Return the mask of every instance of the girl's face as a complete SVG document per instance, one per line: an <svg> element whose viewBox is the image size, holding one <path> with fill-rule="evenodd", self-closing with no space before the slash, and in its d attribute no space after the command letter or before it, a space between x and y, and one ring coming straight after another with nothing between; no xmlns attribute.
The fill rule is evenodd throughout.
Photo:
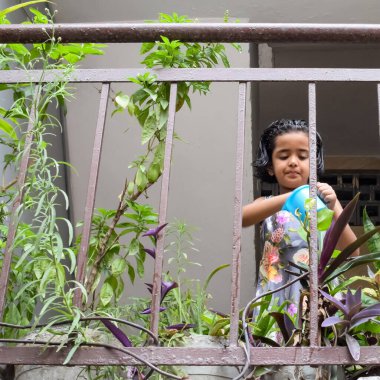
<svg viewBox="0 0 380 380"><path fill-rule="evenodd" d="M309 142L308 135L303 132L290 132L277 136L275 139L275 146L272 155L272 166L268 171L269 175L274 175L279 185L281 194L291 191L298 187L308 183L309 173Z"/></svg>

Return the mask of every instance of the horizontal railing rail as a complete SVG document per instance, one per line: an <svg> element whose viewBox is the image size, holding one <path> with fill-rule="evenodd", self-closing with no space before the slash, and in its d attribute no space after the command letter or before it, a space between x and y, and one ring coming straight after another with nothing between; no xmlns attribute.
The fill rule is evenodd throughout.
<svg viewBox="0 0 380 380"><path fill-rule="evenodd" d="M379 347L361 347L361 360L356 362L352 359L346 347L288 347L284 348L272 347L251 348L250 365L337 365L362 364L379 365ZM171 365L234 366L243 366L246 361L242 347L213 348L193 347L133 347L126 350L146 360L155 365ZM55 347L46 348L26 347L0 347L0 363L5 364L28 364L61 365L71 348L64 348L57 352ZM69 365L141 365L141 362L127 354L107 348L91 347L80 347L70 361Z"/></svg>
<svg viewBox="0 0 380 380"><path fill-rule="evenodd" d="M75 70L70 74L64 76L65 80L74 83L131 82L129 78L137 76L139 74L150 73L155 76L157 81L161 82L184 81L198 81L231 82L247 81L252 82L283 82L287 81L298 82L367 82L380 83L380 69L338 69L304 68L228 68L174 69L155 69L149 70L136 68L132 69L111 69L79 69ZM11 83L50 82L63 77L63 73L56 70L47 71L43 72L39 70L26 72L18 70L5 70L0 72L0 83Z"/></svg>
<svg viewBox="0 0 380 380"><path fill-rule="evenodd" d="M71 24L60 24L0 25L0 43L32 43L43 42L52 36L56 38L61 38L62 42L88 42L121 43L148 42L160 40L160 36L165 36L170 39L176 39L186 42L246 42L258 43L281 42L330 42L371 43L380 42L380 24L314 24L292 23L189 23L185 24L139 23L73 23Z"/></svg>

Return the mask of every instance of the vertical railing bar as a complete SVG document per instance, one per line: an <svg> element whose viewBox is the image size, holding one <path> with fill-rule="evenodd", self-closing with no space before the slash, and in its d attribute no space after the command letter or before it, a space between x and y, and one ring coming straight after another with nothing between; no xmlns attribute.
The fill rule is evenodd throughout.
<svg viewBox="0 0 380 380"><path fill-rule="evenodd" d="M319 346L318 321L318 258L317 217L316 202L314 202L311 210L310 211L310 266L310 346ZM309 83L308 87L309 109L309 138L310 160L310 175L309 179L310 187L310 197L316 199L317 195L317 151L316 128L316 87L315 83Z"/></svg>
<svg viewBox="0 0 380 380"><path fill-rule="evenodd" d="M244 154L245 117L246 109L246 102L247 82L239 82L239 88L238 111L238 124L236 158L235 190L234 199L233 241L232 264L231 303L230 340L230 345L236 345L238 340L239 318L240 283L241 271L241 245L242 223L242 198L243 176Z"/></svg>
<svg viewBox="0 0 380 380"><path fill-rule="evenodd" d="M377 89L378 105L378 129L379 139L380 137L380 84L377 84Z"/></svg>
<svg viewBox="0 0 380 380"><path fill-rule="evenodd" d="M37 85L35 89L33 98L30 110L30 114L25 142L24 151L20 164L17 182L18 193L12 205L7 239L1 271L0 278L0 320L2 320L4 310L7 286L8 282L12 256L12 247L16 233L18 221L18 209L23 199L23 189L25 182L32 143L33 139L33 135L32 131L35 125L36 109L40 96L41 86Z"/></svg>
<svg viewBox="0 0 380 380"><path fill-rule="evenodd" d="M77 266L77 271L76 280L83 285L85 277L85 268L87 260L87 254L89 245L91 230L91 225L95 201L101 155L107 107L110 85L109 83L102 83L101 94L100 99L98 116L92 155L85 208L84 215L84 221L80 247L78 255ZM74 303L77 307L81 307L82 299L81 291L78 287L75 291L74 299Z"/></svg>
<svg viewBox="0 0 380 380"><path fill-rule="evenodd" d="M159 226L160 226L166 223L166 219L168 200L170 173L171 160L173 141L177 93L177 83L171 83L170 88L169 111L167 127L165 147L164 166L161 184L161 189L159 209ZM151 316L151 330L156 336L158 335L159 315L161 296L161 288L164 247L164 233L160 232L157 239L155 262L153 278Z"/></svg>

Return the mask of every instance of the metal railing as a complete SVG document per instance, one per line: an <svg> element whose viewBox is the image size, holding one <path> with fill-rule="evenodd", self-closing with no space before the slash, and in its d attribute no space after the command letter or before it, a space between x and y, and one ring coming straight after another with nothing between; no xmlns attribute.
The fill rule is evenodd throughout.
<svg viewBox="0 0 380 380"><path fill-rule="evenodd" d="M273 68L217 69L178 69L150 70L160 81L171 82L170 93L169 114L160 202L159 224L165 223L169 193L170 161L175 121L175 106L178 83L182 81L202 81L235 82L239 85L237 130L236 173L232 253L231 320L230 345L224 348L185 348L149 347L129 348L122 352L99 347L80 347L70 361L70 365L134 365L141 364L136 355L156 365L226 365L241 366L246 363L246 353L238 345L240 274L240 254L244 141L247 82L308 82L310 161L310 180L311 196L316 197L316 86L322 82L372 82L380 88L380 69L279 69ZM224 24L172 25L152 24L80 25L59 25L51 26L25 25L21 26L7 25L0 26L0 43L19 42L42 42L51 31L65 42L122 42L155 41L162 35L186 41L281 42L297 41L340 42L380 42L380 25L316 25L246 24L228 25ZM311 214L310 290L311 294L310 315L310 347L265 348L253 346L250 350L249 365L280 365L379 364L380 347L362 347L360 360L354 362L346 347L320 347L318 341L318 286L317 271L318 263L317 248L316 209ZM94 205L107 107L107 99L111 84L117 82L128 82L127 78L143 73L141 69L91 69L74 71L69 78L72 83L93 82L102 84L98 116L84 217L83 236L78 259L77 280L83 282L89 244L90 228ZM57 352L54 347L44 349L28 346L0 348L0 364L36 364L61 365L66 357L69 347ZM151 329L154 335L158 333L159 312L164 242L161 234L158 239L153 281ZM14 237L10 228L0 282L0 314L4 309L7 283L10 267L11 252L10 248ZM0 83L38 82L41 77L41 71L25 72L8 70L0 72ZM43 81L53 80L58 72L44 72ZM22 159L19 173L23 173L29 158L27 152ZM22 189L23 176L19 175L19 185ZM76 294L76 305L81 301Z"/></svg>

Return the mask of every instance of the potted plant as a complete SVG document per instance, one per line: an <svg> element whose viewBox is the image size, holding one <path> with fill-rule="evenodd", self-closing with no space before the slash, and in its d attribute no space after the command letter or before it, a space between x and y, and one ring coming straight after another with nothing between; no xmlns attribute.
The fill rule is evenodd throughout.
<svg viewBox="0 0 380 380"><path fill-rule="evenodd" d="M369 271L369 277L362 276L344 277L347 271L358 266L371 264L379 268L380 254L378 239L380 228L373 226L365 212L364 214L365 234L341 251L337 251L335 247L341 233L349 221L358 201L359 193L345 208L338 220L328 230L324 239L320 254L320 261L318 270L320 299L319 308L322 343L329 346L340 345L346 345L353 359L357 361L360 357L360 346L378 344L378 335L379 331L377 319L380 315L380 305L377 291L378 287L376 275ZM293 314L286 308L269 312L266 316L267 320L272 319L269 330L263 330L264 334L260 334L255 331L251 334L253 341L274 346L281 344L288 346L308 345L309 312L308 308L303 307L308 296L308 283L307 278L308 268L298 262L294 267L299 273L299 280L303 283L305 291L297 308L300 312ZM367 241L370 253L356 257L350 257L355 250ZM348 287L360 279L366 282L369 286L364 293L361 289L352 290ZM364 369L359 367L360 371L353 367L348 367L346 371L349 378L358 378L352 372L364 373ZM269 339L268 333L273 332L273 327L281 336L281 343ZM307 218L305 223L301 224L305 231L304 236L309 235ZM259 319L256 326L260 326ZM370 298L364 294L370 294ZM306 210L310 206L306 205Z"/></svg>
<svg viewBox="0 0 380 380"><path fill-rule="evenodd" d="M228 264L220 265L211 272L203 284L198 280L187 279L186 273L191 266L202 266L197 261L193 260L193 254L198 252L193 242L193 229L183 221L175 220L173 223L153 229L143 235L151 240L149 247L145 241L145 250L154 260L155 256L156 233L162 228L168 241L165 251L167 262L166 274L162 283L159 339L162 345L169 347L222 347L226 344L229 331L229 317L224 314L208 309L207 303L211 296L208 291L208 284L218 272L228 267ZM188 367L165 367L165 370L179 376L191 376L191 378L214 379L220 379L237 375L237 370L232 367L208 367L200 366ZM149 319L151 310L149 306L150 300L138 298L132 304L125 307L124 312L130 319L144 326L149 326ZM130 336L135 345L141 344L146 338L144 333L140 337ZM152 379L162 379L161 374L153 374ZM147 282L147 288L150 293L153 286ZM136 369L135 371L147 372L147 369Z"/></svg>

